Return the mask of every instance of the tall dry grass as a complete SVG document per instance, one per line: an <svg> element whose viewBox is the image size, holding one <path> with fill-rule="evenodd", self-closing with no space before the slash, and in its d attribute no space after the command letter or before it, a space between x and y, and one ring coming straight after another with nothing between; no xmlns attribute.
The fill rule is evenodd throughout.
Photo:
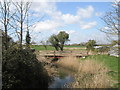
<svg viewBox="0 0 120 90"><path fill-rule="evenodd" d="M99 63L95 61L91 60L80 60L74 57L67 57L63 58L57 63L61 66L67 69L68 69L76 71L75 78L75 82L71 83L71 86L74 88L107 88L111 87L111 83L112 83L111 79L107 74L108 70L103 64L99 62Z"/></svg>
<svg viewBox="0 0 120 90"><path fill-rule="evenodd" d="M61 65L59 66L66 68L64 69L69 69L73 71L78 71L79 69L79 64L80 66L79 60L75 57L71 57L73 56L69 57L65 57L59 60L60 61L56 64Z"/></svg>
<svg viewBox="0 0 120 90"><path fill-rule="evenodd" d="M80 64L78 73L75 75L75 80L77 81L73 83L72 86L76 88L110 88L112 83L111 79L107 74L108 70L103 64L99 62L99 63L95 61L91 60L84 60L86 61L81 61Z"/></svg>

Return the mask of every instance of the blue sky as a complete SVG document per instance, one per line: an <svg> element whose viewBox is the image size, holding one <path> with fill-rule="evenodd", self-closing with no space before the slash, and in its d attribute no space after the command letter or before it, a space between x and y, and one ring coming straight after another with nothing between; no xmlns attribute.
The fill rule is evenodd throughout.
<svg viewBox="0 0 120 90"><path fill-rule="evenodd" d="M93 39L97 41L99 43L108 43L108 41L106 35L98 30L98 29L103 28L105 27L103 21L99 18L104 16L105 12L109 11L112 5L110 2L41 2L33 2L30 11L30 17L31 19L35 18L37 19L41 19L39 22L34 22L34 24L35 25L30 28L31 30L32 41L34 41L38 43L38 44L42 41L46 41L52 34L56 34L60 32L61 31L66 31L70 36L70 40L68 43L68 44L86 42L91 39ZM41 18L43 16L42 20ZM31 21L32 22L33 24L33 21ZM32 13L33 12L35 13Z"/></svg>

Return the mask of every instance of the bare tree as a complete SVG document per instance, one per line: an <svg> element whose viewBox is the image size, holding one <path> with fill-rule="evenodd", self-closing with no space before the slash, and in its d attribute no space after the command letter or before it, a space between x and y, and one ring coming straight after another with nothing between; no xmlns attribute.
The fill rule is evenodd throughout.
<svg viewBox="0 0 120 90"><path fill-rule="evenodd" d="M44 46L47 51L47 49L48 41L41 41L40 43Z"/></svg>
<svg viewBox="0 0 120 90"><path fill-rule="evenodd" d="M17 25L16 24L18 31L21 31L19 32L20 38L20 48L22 48L23 37L23 33L25 29L25 27L24 27L27 21L28 24L27 20L28 12L31 5L31 2L23 2L22 0L19 2L15 2L13 3L16 9L16 13L14 17L13 18L15 21ZM27 28L28 30L28 25Z"/></svg>
<svg viewBox="0 0 120 90"><path fill-rule="evenodd" d="M5 42L4 40L5 46L5 50L9 49L8 48L8 30L10 30L11 29L10 22L15 13L16 12L12 13L10 9L11 3L9 0L5 0L2 2L1 0L0 5L0 24L1 22L2 26L1 25L3 33L5 33Z"/></svg>
<svg viewBox="0 0 120 90"><path fill-rule="evenodd" d="M120 20L120 2L114 2L113 4L112 2L112 7L111 11L107 12L106 13L104 17L102 19L105 23L105 27L101 29L100 30L105 33L106 33L108 37L110 34L110 38L112 36L117 36L117 38L119 34L120 36L120 28L119 30L120 22L119 24Z"/></svg>

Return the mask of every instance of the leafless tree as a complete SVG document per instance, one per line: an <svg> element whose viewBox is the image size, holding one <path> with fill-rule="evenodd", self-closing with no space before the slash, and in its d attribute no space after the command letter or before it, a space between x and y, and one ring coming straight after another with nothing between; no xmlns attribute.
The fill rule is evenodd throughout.
<svg viewBox="0 0 120 90"><path fill-rule="evenodd" d="M115 36L116 37L117 35L117 38L119 34L120 36L120 27L119 29L120 23L119 24L120 20L120 2L114 2L113 4L112 2L112 7L111 11L106 12L105 16L101 19L105 22L105 27L101 29L100 30L105 33L107 34L107 37L108 35L111 39L111 36Z"/></svg>
<svg viewBox="0 0 120 90"><path fill-rule="evenodd" d="M41 41L40 43L44 46L47 51L47 49L48 41Z"/></svg>
<svg viewBox="0 0 120 90"><path fill-rule="evenodd" d="M7 51L8 47L8 30L12 29L11 28L10 24L11 20L15 13L16 12L11 12L10 8L11 4L12 3L8 0L3 0L5 1L1 1L0 4L0 22L2 26L1 27L2 30L5 35L5 42L4 40L5 44L5 48Z"/></svg>
<svg viewBox="0 0 120 90"><path fill-rule="evenodd" d="M31 4L31 2L25 2L21 0L20 2L14 2L13 5L14 5L16 9L16 13L14 17L13 18L15 22L17 27L15 28L17 28L17 32L19 32L20 42L20 48L22 48L23 37L23 33L25 29L26 24L27 26L26 30L27 29L28 31L28 23L27 25L28 21L27 18L28 14Z"/></svg>

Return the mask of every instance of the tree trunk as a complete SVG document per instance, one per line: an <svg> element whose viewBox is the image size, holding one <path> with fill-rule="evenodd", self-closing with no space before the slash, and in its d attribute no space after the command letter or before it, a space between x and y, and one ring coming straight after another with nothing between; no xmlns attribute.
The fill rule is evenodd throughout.
<svg viewBox="0 0 120 90"><path fill-rule="evenodd" d="M8 43L7 32L7 26L5 24L5 50L9 49L8 48Z"/></svg>
<svg viewBox="0 0 120 90"><path fill-rule="evenodd" d="M21 11L20 14L21 12L20 24L21 25L20 28L21 29L20 36L20 48L22 48L22 44L23 36L22 38L23 30L23 13L22 6L22 2L21 5L21 9L20 7Z"/></svg>
<svg viewBox="0 0 120 90"><path fill-rule="evenodd" d="M5 34L5 50L9 49L8 48L8 44L7 31L7 5L4 1L5 4L4 5L5 8L4 13L5 17L4 15L4 22Z"/></svg>
<svg viewBox="0 0 120 90"><path fill-rule="evenodd" d="M58 47L56 46L54 46L57 51L59 51Z"/></svg>
<svg viewBox="0 0 120 90"><path fill-rule="evenodd" d="M62 46L59 46L61 51L63 51L63 49L64 45L60 45Z"/></svg>

